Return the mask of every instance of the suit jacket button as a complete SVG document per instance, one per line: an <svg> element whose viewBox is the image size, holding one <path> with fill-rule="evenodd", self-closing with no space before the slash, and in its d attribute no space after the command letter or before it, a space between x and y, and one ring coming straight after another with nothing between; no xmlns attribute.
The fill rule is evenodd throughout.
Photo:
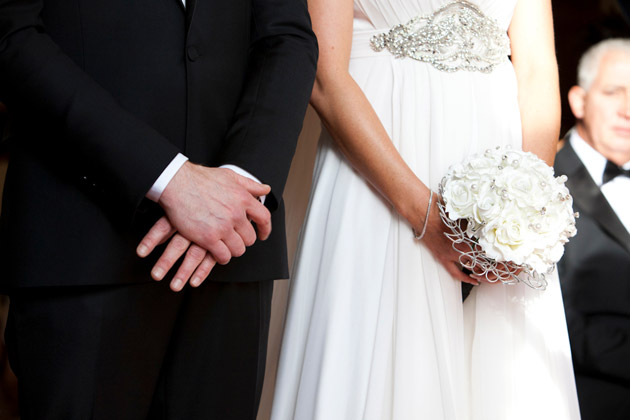
<svg viewBox="0 0 630 420"><path fill-rule="evenodd" d="M187 49L187 55L190 61L196 61L201 55L195 46L188 46Z"/></svg>

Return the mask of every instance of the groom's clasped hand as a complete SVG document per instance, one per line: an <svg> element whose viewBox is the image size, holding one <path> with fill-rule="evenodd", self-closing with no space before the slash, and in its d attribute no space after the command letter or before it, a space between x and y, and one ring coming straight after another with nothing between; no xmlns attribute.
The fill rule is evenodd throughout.
<svg viewBox="0 0 630 420"><path fill-rule="evenodd" d="M145 257L154 251L155 247L171 239L150 273L155 280L161 280L183 255L184 258L171 282L171 290L180 291L188 282L195 287L200 285L208 276L216 263L227 264L232 258L243 255L247 246L251 246L257 239L266 240L271 231L270 211L257 199L270 193L270 189L268 185L258 183L227 168L210 168L186 162L180 169L166 187L159 201L166 214L155 223L137 247L137 254L141 257Z"/></svg>

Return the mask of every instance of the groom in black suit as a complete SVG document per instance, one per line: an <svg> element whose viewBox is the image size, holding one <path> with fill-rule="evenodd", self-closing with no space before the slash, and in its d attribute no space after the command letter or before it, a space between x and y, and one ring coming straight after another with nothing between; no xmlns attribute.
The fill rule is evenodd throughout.
<svg viewBox="0 0 630 420"><path fill-rule="evenodd" d="M0 0L0 98L11 114L10 160L0 223L0 290L11 295L11 305L6 337L11 365L18 376L22 419L255 419L262 383L273 280L287 276L282 191L313 83L317 48L304 0L143 0ZM170 281L161 281L172 266Z"/></svg>
<svg viewBox="0 0 630 420"><path fill-rule="evenodd" d="M574 197L574 209L581 214L577 222L578 235L566 245L564 255L558 265L568 324L582 420L630 420L630 159L630 39L604 41L588 50L582 58L578 71L579 86L574 86L569 93L569 102L577 121L576 126L569 134L567 142L557 155L555 163L556 175L567 174L567 185Z"/></svg>

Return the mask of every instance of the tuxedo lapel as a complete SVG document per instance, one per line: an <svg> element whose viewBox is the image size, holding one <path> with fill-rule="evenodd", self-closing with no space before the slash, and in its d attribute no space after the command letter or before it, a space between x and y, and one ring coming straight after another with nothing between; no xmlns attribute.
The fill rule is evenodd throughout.
<svg viewBox="0 0 630 420"><path fill-rule="evenodd" d="M192 21L197 0L186 0L186 5L185 9L186 13L186 27L189 28ZM176 0L179 1L181 4L181 0Z"/></svg>
<svg viewBox="0 0 630 420"><path fill-rule="evenodd" d="M591 217L597 224L623 247L630 253L630 234L625 228L598 187L589 175L588 171L575 152L568 141L557 157L556 166L557 173L562 174L566 174L568 177L566 184L572 194L574 202L580 210Z"/></svg>

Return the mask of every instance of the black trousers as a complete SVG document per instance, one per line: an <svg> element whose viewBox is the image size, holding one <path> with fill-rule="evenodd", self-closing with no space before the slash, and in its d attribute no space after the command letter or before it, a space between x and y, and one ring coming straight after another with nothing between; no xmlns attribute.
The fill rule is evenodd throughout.
<svg viewBox="0 0 630 420"><path fill-rule="evenodd" d="M630 388L622 381L616 382L610 379L603 379L583 374L578 372L576 375L576 383L581 415L581 420L626 420L630 419Z"/></svg>
<svg viewBox="0 0 630 420"><path fill-rule="evenodd" d="M18 377L21 420L70 419L182 419L255 420L263 381L273 281L249 283L216 283L207 281L198 289L187 288L181 293L170 292L167 282L128 285L24 289L12 294L6 336L10 362Z"/></svg>

